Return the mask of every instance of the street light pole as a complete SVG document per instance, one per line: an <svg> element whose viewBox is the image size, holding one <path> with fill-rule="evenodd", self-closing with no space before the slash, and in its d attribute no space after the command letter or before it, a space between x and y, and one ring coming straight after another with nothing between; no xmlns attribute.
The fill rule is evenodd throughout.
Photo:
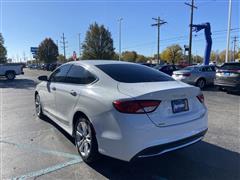
<svg viewBox="0 0 240 180"><path fill-rule="evenodd" d="M81 42L80 35L82 34L78 33L78 37L79 49L79 61L81 57Z"/></svg>
<svg viewBox="0 0 240 180"><path fill-rule="evenodd" d="M228 24L227 35L227 39L226 52L225 61L227 64L228 60L229 52L230 36L231 26L231 21L232 7L232 0L229 0L229 4L228 17Z"/></svg>
<svg viewBox="0 0 240 180"><path fill-rule="evenodd" d="M121 23L123 19L124 18L121 18L118 20L119 24L119 62L121 59Z"/></svg>

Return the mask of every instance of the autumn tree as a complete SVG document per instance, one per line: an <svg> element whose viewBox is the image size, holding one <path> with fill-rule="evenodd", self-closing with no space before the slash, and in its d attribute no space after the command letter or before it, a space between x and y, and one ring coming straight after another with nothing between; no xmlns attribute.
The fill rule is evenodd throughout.
<svg viewBox="0 0 240 180"><path fill-rule="evenodd" d="M99 25L96 23L90 25L89 29L86 33L86 35L85 40L82 47L83 48L83 52L82 59L107 59L105 60L113 59L114 55L113 39L112 39L110 31L107 30L103 25Z"/></svg>
<svg viewBox="0 0 240 180"><path fill-rule="evenodd" d="M136 62L143 63L147 61L148 60L147 57L146 57L143 55L138 54L136 60Z"/></svg>
<svg viewBox="0 0 240 180"><path fill-rule="evenodd" d="M122 53L122 58L121 59L125 61L134 62L136 61L137 57L137 52L135 51L126 51Z"/></svg>
<svg viewBox="0 0 240 180"><path fill-rule="evenodd" d="M57 58L58 62L63 63L65 63L67 61L64 56L65 55L60 54L60 56L59 54Z"/></svg>
<svg viewBox="0 0 240 180"><path fill-rule="evenodd" d="M197 55L193 56L193 61L196 63L203 63L203 57L199 56L200 55Z"/></svg>
<svg viewBox="0 0 240 180"><path fill-rule="evenodd" d="M181 46L177 44L173 44L173 45L167 47L161 54L161 59L164 60L165 60L172 63L173 64L174 64L179 61L181 60L183 55Z"/></svg>

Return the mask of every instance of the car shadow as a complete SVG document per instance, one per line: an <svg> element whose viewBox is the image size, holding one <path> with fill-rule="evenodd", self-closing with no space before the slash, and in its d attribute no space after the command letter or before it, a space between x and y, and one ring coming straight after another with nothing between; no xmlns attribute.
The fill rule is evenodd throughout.
<svg viewBox="0 0 240 180"><path fill-rule="evenodd" d="M210 86L203 87L205 88L201 90L204 91L214 91L212 92L216 91L216 92L220 90L216 89L218 88L212 85L208 85Z"/></svg>
<svg viewBox="0 0 240 180"><path fill-rule="evenodd" d="M35 87L37 83L35 81L28 79L19 79L9 80L2 78L0 78L0 88L6 88L21 89L30 89L35 88Z"/></svg>
<svg viewBox="0 0 240 180"><path fill-rule="evenodd" d="M154 158L140 159L134 162L130 163L125 162L106 157L90 166L98 172L104 176L109 179L147 179L145 180L154 179L158 179L162 180L171 179L228 179L240 179L239 168L240 170L240 155L236 153L206 142L201 142L185 149L180 150L162 155Z"/></svg>
<svg viewBox="0 0 240 180"><path fill-rule="evenodd" d="M61 132L69 141L75 145L75 143L74 138L70 135L56 123L46 116L44 116L40 119L43 120L45 122L46 122L52 125L58 130L60 131L58 132Z"/></svg>
<svg viewBox="0 0 240 180"><path fill-rule="evenodd" d="M226 179L240 179L240 154L210 143L202 141L186 148L176 151L164 154L158 157L138 159L132 162L127 162L108 157L102 155L98 161L87 165L105 177L109 179L144 179L148 180L151 179L155 180L184 179L219 179L217 180ZM46 116L42 120L49 123L58 129L68 140L74 144L74 139L59 126Z"/></svg>
<svg viewBox="0 0 240 180"><path fill-rule="evenodd" d="M213 86L207 86L201 91L205 91L218 92L224 92L228 94L235 95L240 95L240 91L233 91L224 89L220 90L216 87L212 85Z"/></svg>

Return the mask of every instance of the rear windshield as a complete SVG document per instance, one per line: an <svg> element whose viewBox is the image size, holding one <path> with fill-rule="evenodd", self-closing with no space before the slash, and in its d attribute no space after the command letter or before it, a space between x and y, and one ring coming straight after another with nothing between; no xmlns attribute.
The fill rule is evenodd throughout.
<svg viewBox="0 0 240 180"><path fill-rule="evenodd" d="M183 68L183 70L188 70L192 71L192 70L196 69L196 67L190 66Z"/></svg>
<svg viewBox="0 0 240 180"><path fill-rule="evenodd" d="M131 64L105 64L101 65L96 65L96 67L97 67L112 78L113 79L120 82L128 83L132 83L151 82L155 82L170 81L174 81L174 79L168 76L163 73L146 66Z"/></svg>
<svg viewBox="0 0 240 180"><path fill-rule="evenodd" d="M219 69L228 70L240 70L240 63L234 63L230 64L225 64Z"/></svg>

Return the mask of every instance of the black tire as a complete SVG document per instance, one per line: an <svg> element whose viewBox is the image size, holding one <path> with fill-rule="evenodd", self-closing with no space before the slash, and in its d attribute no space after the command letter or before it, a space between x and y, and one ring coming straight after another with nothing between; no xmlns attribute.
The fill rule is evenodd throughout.
<svg viewBox="0 0 240 180"><path fill-rule="evenodd" d="M201 89L203 89L206 85L206 80L202 78L201 78L197 80L196 85L198 87Z"/></svg>
<svg viewBox="0 0 240 180"><path fill-rule="evenodd" d="M217 90L219 91L223 91L224 90L221 86L217 86Z"/></svg>
<svg viewBox="0 0 240 180"><path fill-rule="evenodd" d="M75 144L77 148L79 154L85 163L92 163L97 160L99 159L100 155L98 151L98 145L94 129L92 125L86 117L78 117L78 119L75 124L74 130ZM87 130L85 134L82 128L84 123L87 127ZM85 148L88 149L85 154L85 152ZM82 149L83 147L84 149ZM83 152L84 150L84 154ZM81 134L83 135L80 135Z"/></svg>
<svg viewBox="0 0 240 180"><path fill-rule="evenodd" d="M9 80L14 80L15 78L15 73L12 71L8 71L7 73L6 71L5 77Z"/></svg>
<svg viewBox="0 0 240 180"><path fill-rule="evenodd" d="M41 120L44 116L44 115L42 111L42 107L39 94L36 94L35 97L35 106L36 114Z"/></svg>

